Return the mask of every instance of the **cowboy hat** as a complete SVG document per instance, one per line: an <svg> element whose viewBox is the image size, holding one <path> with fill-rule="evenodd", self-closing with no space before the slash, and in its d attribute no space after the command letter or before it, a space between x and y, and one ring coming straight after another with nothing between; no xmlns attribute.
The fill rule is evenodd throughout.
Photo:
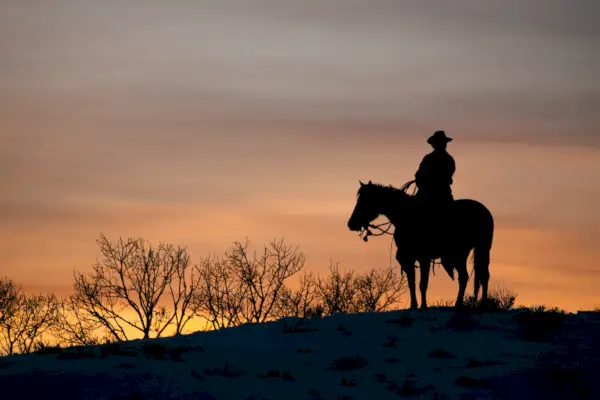
<svg viewBox="0 0 600 400"><path fill-rule="evenodd" d="M432 136L428 138L427 143L432 144L443 142L447 143L453 140L453 138L447 137L444 131L436 131Z"/></svg>

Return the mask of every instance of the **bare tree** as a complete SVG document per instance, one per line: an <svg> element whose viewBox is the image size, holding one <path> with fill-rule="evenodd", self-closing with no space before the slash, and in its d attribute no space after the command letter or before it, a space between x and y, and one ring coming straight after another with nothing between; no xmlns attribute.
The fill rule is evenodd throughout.
<svg viewBox="0 0 600 400"><path fill-rule="evenodd" d="M298 290L293 290L284 286L281 290L279 298L274 309L273 315L275 318L294 317L298 317L303 318L313 316L320 313L316 310L320 305L318 303L317 284L312 272L305 272L300 280Z"/></svg>
<svg viewBox="0 0 600 400"><path fill-rule="evenodd" d="M329 266L330 275L324 279L318 276L316 285L317 289L318 298L323 307L325 315L331 315L335 313L350 313L359 311L356 299L357 291L356 279L354 271L348 271L342 274L339 270L339 263L330 262L330 268Z"/></svg>
<svg viewBox="0 0 600 400"><path fill-rule="evenodd" d="M253 256L249 257L247 250L249 243L247 239L245 244L236 242L233 251L226 254L238 278L247 290L246 295L243 299L241 313L244 319L249 322L263 322L270 318L274 306L286 279L300 271L304 265L305 259L304 254L291 246L285 245L283 239L278 242L272 240L259 256L254 252Z"/></svg>
<svg viewBox="0 0 600 400"><path fill-rule="evenodd" d="M92 273L86 275L76 272L72 308L77 309L85 319L97 321L100 326L106 330L109 340L120 341L129 339L126 330L140 332L143 338L163 336L169 327L174 328L176 334L180 334L195 311L191 298L199 282L190 265L190 257L186 248L160 243L156 249L141 238L119 239L117 243L112 243L102 234L98 242L103 257L94 264ZM167 298L170 300L169 307L158 305ZM125 309L133 314L133 318L126 317Z"/></svg>
<svg viewBox="0 0 600 400"><path fill-rule="evenodd" d="M76 296L72 295L61 300L56 324L52 330L52 334L57 340L59 344L69 346L82 346L93 345L101 343L101 337L98 333L102 328L102 324L95 318L80 307Z"/></svg>
<svg viewBox="0 0 600 400"><path fill-rule="evenodd" d="M4 320L7 316L7 314L11 309L18 294L19 289L14 285L13 281L6 278L0 278L0 322Z"/></svg>
<svg viewBox="0 0 600 400"><path fill-rule="evenodd" d="M310 300L322 308L325 316L337 313L378 312L388 310L399 305L400 299L406 291L406 283L402 275L391 266L385 269L374 269L358 275L353 271L340 272L338 263L330 262L329 275L324 278L318 276L315 284L316 290L315 296Z"/></svg>
<svg viewBox="0 0 600 400"><path fill-rule="evenodd" d="M395 306L398 306L401 297L406 291L407 286L403 276L397 269L391 266L385 269L374 269L358 276L355 281L356 291L357 308L358 312L379 312L388 310Z"/></svg>
<svg viewBox="0 0 600 400"><path fill-rule="evenodd" d="M154 328L160 337L165 327L172 325L176 336L183 333L186 325L193 318L196 313L195 305L193 302L194 293L200 282L194 267L190 265L191 257L185 248L175 248L172 246L163 246L164 254L163 264L173 266L173 273L171 277L168 281L168 289L170 309L164 306L160 307Z"/></svg>
<svg viewBox="0 0 600 400"><path fill-rule="evenodd" d="M274 317L276 305L284 287L284 282L303 268L305 260L304 254L295 247L286 245L282 239L278 241L272 240L260 254L254 252L252 256L248 254L249 240L244 243L235 242L232 251L226 252L223 258L206 259L201 262L199 269L199 273L202 283L196 297L197 308L200 312L214 328L233 326L248 322L263 322Z"/></svg>
<svg viewBox="0 0 600 400"><path fill-rule="evenodd" d="M217 257L208 256L207 258L203 258L197 268L199 278L201 282L196 293L194 300L198 314L204 317L212 329L219 329L238 325L242 323L241 311L243 300L247 292L247 288L238 280L231 265L227 259L221 259Z"/></svg>
<svg viewBox="0 0 600 400"><path fill-rule="evenodd" d="M0 300L2 307L0 322L0 345L4 353L9 355L17 353L30 353L36 344L42 340L44 334L52 328L56 322L59 302L53 294L26 295L21 288L14 285L11 281L5 280L0 283Z"/></svg>

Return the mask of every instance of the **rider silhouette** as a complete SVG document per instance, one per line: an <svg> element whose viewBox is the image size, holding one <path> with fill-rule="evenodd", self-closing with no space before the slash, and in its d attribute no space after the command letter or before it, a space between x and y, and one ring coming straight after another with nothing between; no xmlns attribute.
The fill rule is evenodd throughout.
<svg viewBox="0 0 600 400"><path fill-rule="evenodd" d="M453 175L456 169L453 157L446 151L447 144L454 139L446 136L444 131L436 131L433 136L429 137L427 141L435 150L425 156L420 164L419 168L415 175L415 182L419 190L417 196L428 202L431 201L448 201L453 199L451 188L453 181Z"/></svg>
<svg viewBox="0 0 600 400"><path fill-rule="evenodd" d="M415 182L418 188L418 192L415 196L420 209L424 211L424 215L427 220L439 220L444 214L445 207L451 204L454 200L452 193L451 186L453 182L453 175L456 168L454 159L446 150L447 144L454 139L446 136L445 131L437 131L426 141L432 146L434 150L425 156L420 164L419 168L415 175Z"/></svg>

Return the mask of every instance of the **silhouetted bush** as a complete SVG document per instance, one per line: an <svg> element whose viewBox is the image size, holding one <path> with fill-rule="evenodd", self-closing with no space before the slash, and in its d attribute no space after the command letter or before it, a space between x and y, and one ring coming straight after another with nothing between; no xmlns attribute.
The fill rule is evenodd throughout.
<svg viewBox="0 0 600 400"><path fill-rule="evenodd" d="M501 286L497 286L489 291L487 300L485 302L481 300L481 296L477 301L471 296L467 297L464 304L466 308L470 309L472 311L477 311L490 313L499 312L505 312L514 308L517 295L511 290Z"/></svg>
<svg viewBox="0 0 600 400"><path fill-rule="evenodd" d="M330 263L329 274L324 277L319 276L315 277L309 273L302 276L299 289L295 291L285 288L276 309L278 317L293 316L305 318L328 316L338 313L378 312L389 310L399 306L400 298L406 292L407 284L397 268L375 269L357 275L354 271L340 272L339 264Z"/></svg>
<svg viewBox="0 0 600 400"><path fill-rule="evenodd" d="M561 328L569 316L565 311L555 307L548 310L545 306L535 306L528 308L524 308L513 317L518 327L518 335L523 339L529 341L544 341L552 338L551 336L560 328Z"/></svg>
<svg viewBox="0 0 600 400"><path fill-rule="evenodd" d="M98 331L102 328L102 324L94 316L89 314L77 301L77 297L71 295L61 300L59 306L59 311L57 317L57 323L52 327L51 332L57 342L65 346L85 346L102 344L106 339L99 336Z"/></svg>
<svg viewBox="0 0 600 400"><path fill-rule="evenodd" d="M278 310L277 305L281 297L285 295L284 282L303 268L306 256L295 247L287 246L282 238L279 242L272 240L259 255L255 252L251 256L248 252L249 240L244 243L235 242L232 250L225 253L224 257L210 257L203 259L197 269L200 283L193 299L198 314L207 320L213 329L234 326L249 322L258 323L273 319Z"/></svg>
<svg viewBox="0 0 600 400"><path fill-rule="evenodd" d="M501 286L497 286L488 290L488 297L486 302L482 301L480 292L478 300L475 300L473 296L465 296L463 306L463 311L470 311L475 313L482 312L490 313L505 312L514 309L517 296L516 293L505 287ZM447 300L441 299L431 303L431 306L447 308L454 308L455 300Z"/></svg>
<svg viewBox="0 0 600 400"><path fill-rule="evenodd" d="M304 272L300 279L298 289L293 290L284 285L281 289L280 294L273 310L273 316L276 318L290 317L311 318L317 318L322 316L324 312L322 305L318 304L316 281L312 273Z"/></svg>
<svg viewBox="0 0 600 400"><path fill-rule="evenodd" d="M235 242L233 249L221 257L204 257L199 265L192 266L186 248L160 243L156 248L141 238L120 239L112 243L103 235L97 240L102 258L97 260L90 274L75 272L74 293L59 301L55 296L26 296L8 279L0 280L0 343L6 353L38 351L41 355L68 346L92 346L124 341L137 337L148 338L181 333L189 320L194 317L206 318L211 328L235 326L249 322L253 323L293 316L301 318L317 318L338 313L373 312L388 310L398 306L400 298L407 289L399 268L392 267L382 270L373 269L364 273L342 272L332 262L328 275L318 277L309 272L301 276L296 290L286 286L287 279L299 272L304 266L305 256L298 248L286 245L283 240L270 242L260 253L249 254L248 243ZM53 343L41 343L41 335L51 335ZM101 346L99 351L105 353L110 348Z"/></svg>
<svg viewBox="0 0 600 400"><path fill-rule="evenodd" d="M0 282L0 345L3 353L9 355L17 353L29 353L34 351L36 344L42 341L44 335L56 324L59 302L54 294L48 294L30 295L23 293L21 287L16 285L10 280L3 278Z"/></svg>
<svg viewBox="0 0 600 400"><path fill-rule="evenodd" d="M114 355L137 356L135 351L125 349L117 343L130 339L125 332L135 330L145 338L181 333L189 320L194 317L205 318L212 329L297 316L296 322L284 321L283 332L291 334L314 332L307 320L340 313L379 312L399 308L401 298L407 291L406 281L397 266L363 272L341 271L338 264L331 262L327 274L303 273L295 290L287 285L288 279L303 270L306 257L298 248L273 240L259 252L248 253L249 242L235 244L223 257L209 257L202 259L199 265L192 265L186 248L163 244L153 247L140 238L123 240L112 243L103 234L98 241L103 258L94 263L92 274L75 273L75 293L60 301L53 295L26 295L8 278L0 279L0 347L5 354L36 352L41 355L57 354L62 358L96 358ZM441 329L469 330L478 327L478 312L504 312L514 309L517 295L507 288L497 287L490 290L486 303L465 297L466 312L454 315ZM541 307L523 308L514 316L519 336L527 340L546 340L561 327L568 316L563 310ZM158 344L141 347L147 358L180 360L188 348L168 348ZM410 327L416 321L407 313L398 318L386 322ZM389 338L382 346L391 347L397 346L397 338ZM436 305L453 308L455 302L441 300ZM93 349L78 347L66 349L68 345L86 346L101 345ZM338 326L338 331L347 336L353 333ZM127 320L125 310L132 311L135 316ZM45 340L51 334L54 341Z"/></svg>
<svg viewBox="0 0 600 400"><path fill-rule="evenodd" d="M103 258L93 265L93 272L87 276L81 273L75 273L74 293L65 304L65 311L74 313L76 321L71 321L65 316L61 321L63 325L62 329L67 335L65 339L77 343L85 343L90 338L82 338L90 328L102 327L112 341L129 340L124 327L130 328L140 333L143 338L159 337L166 333L168 328L172 328L175 334L180 334L196 310L191 300L199 282L190 264L190 255L185 248L161 243L156 248L139 238L119 239L117 243L112 243L102 234L98 242ZM127 320L125 310L131 311L136 317ZM169 301L169 307L159 306L167 297Z"/></svg>

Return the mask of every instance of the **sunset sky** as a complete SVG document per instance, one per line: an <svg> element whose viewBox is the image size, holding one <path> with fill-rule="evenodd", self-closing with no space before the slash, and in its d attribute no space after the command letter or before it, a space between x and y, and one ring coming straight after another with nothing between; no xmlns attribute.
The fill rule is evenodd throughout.
<svg viewBox="0 0 600 400"><path fill-rule="evenodd" d="M600 306L600 51L600 4L596 0L462 1L321 0L181 1L0 0L0 272L32 291L70 292L73 269L88 270L99 255L96 240L102 232L111 239L134 236L188 246L196 261L211 252L223 253L233 241L248 237L256 247L281 236L307 254L306 270L326 272L330 259L357 271L389 265L390 237L362 241L345 225L353 209L359 180L401 185L412 178L423 156L431 150L425 139L439 128L455 139L448 147L457 164L454 197L479 199L495 214L496 228L491 267L491 285L502 284L518 293L520 303L557 305L570 310ZM455 298L457 285L439 270L430 282L429 299Z"/></svg>

